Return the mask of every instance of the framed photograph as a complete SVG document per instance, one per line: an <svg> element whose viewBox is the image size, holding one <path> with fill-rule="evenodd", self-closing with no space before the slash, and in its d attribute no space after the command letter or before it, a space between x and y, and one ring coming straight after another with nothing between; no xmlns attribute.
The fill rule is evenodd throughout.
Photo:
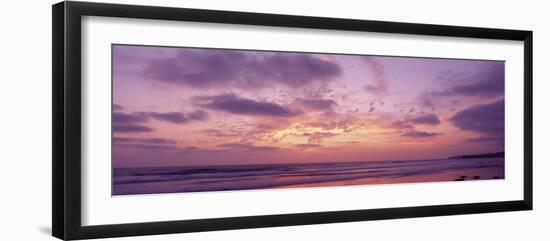
<svg viewBox="0 0 550 241"><path fill-rule="evenodd" d="M61 239L80 239L282 226L525 210L532 210L532 32L528 31L238 12L78 2L67 1L53 5L53 235Z"/></svg>

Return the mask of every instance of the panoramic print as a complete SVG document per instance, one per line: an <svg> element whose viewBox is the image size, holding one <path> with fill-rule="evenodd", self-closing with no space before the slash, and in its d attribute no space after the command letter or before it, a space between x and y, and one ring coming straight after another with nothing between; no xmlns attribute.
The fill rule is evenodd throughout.
<svg viewBox="0 0 550 241"><path fill-rule="evenodd" d="M399 183L471 181L504 179L504 97L505 65L503 61L291 52L127 45L116 45L112 46L112 195L118 195L309 187L318 187Z"/></svg>

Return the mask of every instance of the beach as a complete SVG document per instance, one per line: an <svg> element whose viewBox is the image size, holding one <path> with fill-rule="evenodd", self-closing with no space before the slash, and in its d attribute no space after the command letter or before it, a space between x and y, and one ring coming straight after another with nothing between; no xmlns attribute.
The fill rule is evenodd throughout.
<svg viewBox="0 0 550 241"><path fill-rule="evenodd" d="M329 187L338 186L430 182L453 181L468 181L504 179L504 158L475 158L471 159L410 160L392 161L325 163L279 164L238 165L216 166L178 167L155 167L117 168L113 169L113 195L164 193L195 192L262 189L308 187Z"/></svg>

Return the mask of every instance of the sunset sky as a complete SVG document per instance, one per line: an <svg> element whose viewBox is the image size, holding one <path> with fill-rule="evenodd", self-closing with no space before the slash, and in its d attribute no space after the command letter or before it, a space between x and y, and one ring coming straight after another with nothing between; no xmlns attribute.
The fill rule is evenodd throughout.
<svg viewBox="0 0 550 241"><path fill-rule="evenodd" d="M504 61L492 61L300 53L113 45L113 167L216 165L317 162L338 162L433 159L459 155L504 151Z"/></svg>

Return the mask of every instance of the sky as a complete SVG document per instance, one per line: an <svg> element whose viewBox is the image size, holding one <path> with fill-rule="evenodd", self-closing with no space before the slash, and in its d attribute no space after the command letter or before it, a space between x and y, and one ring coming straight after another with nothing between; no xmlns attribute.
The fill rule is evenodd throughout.
<svg viewBox="0 0 550 241"><path fill-rule="evenodd" d="M458 155L504 151L504 61L497 61L332 54L144 46L112 45L113 110L112 119L113 167L235 165L277 163L342 162L398 160L438 159Z"/></svg>

